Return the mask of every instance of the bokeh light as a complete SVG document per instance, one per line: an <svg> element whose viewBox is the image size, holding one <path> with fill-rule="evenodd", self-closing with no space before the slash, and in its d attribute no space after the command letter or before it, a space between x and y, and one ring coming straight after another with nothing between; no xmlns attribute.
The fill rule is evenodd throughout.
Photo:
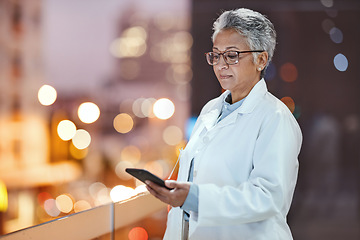
<svg viewBox="0 0 360 240"><path fill-rule="evenodd" d="M83 159L87 156L88 152L88 149L87 148L83 149L79 149L77 148L72 144L70 144L69 149L70 153L73 158L78 159L78 160Z"/></svg>
<svg viewBox="0 0 360 240"><path fill-rule="evenodd" d="M85 200L81 200L77 201L74 205L74 211L75 213L87 210L91 208L91 207L90 203Z"/></svg>
<svg viewBox="0 0 360 240"><path fill-rule="evenodd" d="M154 116L153 109L153 105L156 101L156 99L152 98L147 98L149 99L144 99L144 100L141 105L141 111L143 115L143 116L151 118L155 117Z"/></svg>
<svg viewBox="0 0 360 240"><path fill-rule="evenodd" d="M335 27L335 23L330 19L325 19L321 22L323 23L321 24L323 29L325 33L329 34L331 29Z"/></svg>
<svg viewBox="0 0 360 240"><path fill-rule="evenodd" d="M5 212L7 210L8 206L8 197L6 185L0 180L0 212Z"/></svg>
<svg viewBox="0 0 360 240"><path fill-rule="evenodd" d="M145 184L141 184L137 186L134 191L135 195L137 195L143 193L148 192L148 191Z"/></svg>
<svg viewBox="0 0 360 240"><path fill-rule="evenodd" d="M97 198L98 194L102 189L106 189L106 187L103 183L99 182L94 182L96 183L92 183L89 188L89 192L92 198L95 199Z"/></svg>
<svg viewBox="0 0 360 240"><path fill-rule="evenodd" d="M99 118L100 114L100 110L98 106L94 103L90 102L85 102L80 105L78 109L78 116L81 121L85 123L92 123L96 121Z"/></svg>
<svg viewBox="0 0 360 240"><path fill-rule="evenodd" d="M281 98L281 100L289 109L293 114L295 110L295 104L294 100L290 97L285 97Z"/></svg>
<svg viewBox="0 0 360 240"><path fill-rule="evenodd" d="M135 195L135 192L133 188L128 187L121 185L117 185L110 191L110 195L111 199L113 202L117 202L125 200L130 198Z"/></svg>
<svg viewBox="0 0 360 240"><path fill-rule="evenodd" d="M153 107L153 111L156 117L163 120L170 119L168 118L172 117L175 111L175 107L174 103L170 100L166 98L161 98L154 103Z"/></svg>
<svg viewBox="0 0 360 240"><path fill-rule="evenodd" d="M144 228L140 227L136 227L131 229L128 235L129 240L147 240L148 238L148 234L146 230Z"/></svg>
<svg viewBox="0 0 360 240"><path fill-rule="evenodd" d="M84 129L80 129L76 131L75 135L72 139L72 142L75 147L79 149L84 149L88 147L90 145L91 141L91 137L89 133L85 130Z"/></svg>
<svg viewBox="0 0 360 240"><path fill-rule="evenodd" d="M125 113L121 113L116 116L113 121L113 125L116 131L123 134L127 133L131 131L134 125L134 122L132 118L129 114Z"/></svg>
<svg viewBox="0 0 360 240"><path fill-rule="evenodd" d="M55 102L57 98L57 94L56 89L49 85L44 85L39 89L38 94L38 99L41 104L45 106L47 106L51 105Z"/></svg>
<svg viewBox="0 0 360 240"><path fill-rule="evenodd" d="M329 8L333 6L334 3L333 0L321 0L319 1L323 4L322 5Z"/></svg>
<svg viewBox="0 0 360 240"><path fill-rule="evenodd" d="M152 98L139 98L135 100L132 105L132 111L134 114L136 116L140 118L150 117L150 118L154 117L153 110L152 112L153 105L156 101L156 99Z"/></svg>
<svg viewBox="0 0 360 240"><path fill-rule="evenodd" d="M95 201L94 201L97 206L100 205L106 204L112 202L111 198L110 197L110 190L112 190L106 187L101 189L100 189L97 194Z"/></svg>
<svg viewBox="0 0 360 240"><path fill-rule="evenodd" d="M123 32L121 37L113 41L110 47L110 51L113 56L118 58L135 57L139 57L143 55L146 51L147 46L146 43L147 35L146 31L143 27L139 26L135 26L127 29Z"/></svg>
<svg viewBox="0 0 360 240"><path fill-rule="evenodd" d="M56 205L56 201L53 199L48 199L46 200L45 200L44 204L44 208L47 214L52 217L56 217L60 214L60 210L58 209Z"/></svg>
<svg viewBox="0 0 360 240"><path fill-rule="evenodd" d="M37 197L38 203L41 206L43 206L45 201L52 198L51 194L47 192L43 192L39 193Z"/></svg>
<svg viewBox="0 0 360 240"><path fill-rule="evenodd" d="M296 80L298 76L298 71L295 65L289 62L282 65L280 71L280 75L283 80L283 81L288 82L292 82L296 81Z"/></svg>
<svg viewBox="0 0 360 240"><path fill-rule="evenodd" d="M190 136L191 136L192 132L197 120L197 117L193 116L191 117L189 117L186 122L185 133L186 139L189 140Z"/></svg>
<svg viewBox="0 0 360 240"><path fill-rule="evenodd" d="M265 72L265 76L264 78L268 81L270 81L274 79L276 75L276 68L274 63L270 62L270 63L267 68Z"/></svg>
<svg viewBox="0 0 360 240"><path fill-rule="evenodd" d="M127 181L125 180L129 180L133 177L131 175L126 172L125 171L126 168L133 168L135 167L133 163L129 161L121 161L116 165L115 170L115 172L117 176L121 179Z"/></svg>
<svg viewBox="0 0 360 240"><path fill-rule="evenodd" d="M330 29L329 33L331 40L335 43L342 43L343 41L343 34L341 30L338 28L334 27Z"/></svg>
<svg viewBox="0 0 360 240"><path fill-rule="evenodd" d="M173 64L168 68L166 72L168 82L179 84L184 84L190 82L193 76L193 73L190 66L187 64Z"/></svg>
<svg viewBox="0 0 360 240"><path fill-rule="evenodd" d="M342 72L347 70L348 66L348 62L347 57L340 53L338 54L334 57L333 63L334 61L334 65L336 69Z"/></svg>
<svg viewBox="0 0 360 240"><path fill-rule="evenodd" d="M145 99L146 98L139 98L135 100L132 105L132 110L135 116L136 116L140 118L145 118L145 115L143 113L141 107L142 109L142 104Z"/></svg>
<svg viewBox="0 0 360 240"><path fill-rule="evenodd" d="M71 139L75 136L76 132L76 126L72 121L68 120L61 120L57 127L57 131L58 135L62 140L67 141Z"/></svg>
<svg viewBox="0 0 360 240"><path fill-rule="evenodd" d="M73 202L72 198L68 195L66 194L62 194L56 198L56 205L59 210L64 213L69 213L73 208Z"/></svg>
<svg viewBox="0 0 360 240"><path fill-rule="evenodd" d="M174 146L181 142L183 138L183 133L181 129L179 127L175 126L170 126L166 128L163 133L163 140L169 145Z"/></svg>

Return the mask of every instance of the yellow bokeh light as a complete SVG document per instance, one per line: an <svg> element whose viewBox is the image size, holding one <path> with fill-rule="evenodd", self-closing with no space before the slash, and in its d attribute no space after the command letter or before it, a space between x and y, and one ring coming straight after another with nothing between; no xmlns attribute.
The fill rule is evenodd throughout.
<svg viewBox="0 0 360 240"><path fill-rule="evenodd" d="M139 57L143 55L146 51L147 46L146 43L147 35L146 31L143 27L137 26L133 27L132 27L125 30L120 38L114 40L110 46L110 51L112 55L119 58L134 57Z"/></svg>
<svg viewBox="0 0 360 240"><path fill-rule="evenodd" d="M156 117L163 120L170 119L168 118L172 117L175 111L175 107L174 103L170 100L166 98L161 98L154 103L153 107L153 111Z"/></svg>
<svg viewBox="0 0 360 240"><path fill-rule="evenodd" d="M116 131L123 134L127 133L131 131L134 125L134 122L132 118L129 114L123 113L121 113L116 116L113 121L113 125Z"/></svg>
<svg viewBox="0 0 360 240"><path fill-rule="evenodd" d="M75 147L79 149L84 149L88 147L90 145L91 141L91 137L89 133L85 130L84 129L80 129L76 131L75 135L72 139L72 142Z"/></svg>
<svg viewBox="0 0 360 240"><path fill-rule="evenodd" d="M117 185L110 191L110 195L111 199L113 202L117 202L125 200L130 198L135 195L135 192L133 188L128 187L121 185Z"/></svg>
<svg viewBox="0 0 360 240"><path fill-rule="evenodd" d="M91 208L90 202L89 204L86 200L79 200L81 201L77 201L74 205L74 209L75 213L87 210Z"/></svg>
<svg viewBox="0 0 360 240"><path fill-rule="evenodd" d="M86 148L84 149L80 149L76 148L72 143L69 148L69 149L71 156L78 160L83 159L87 156L88 153L88 149Z"/></svg>
<svg viewBox="0 0 360 240"><path fill-rule="evenodd" d="M58 135L62 140L67 141L71 139L75 136L76 130L76 126L72 121L68 120L63 120L58 124L57 131Z"/></svg>
<svg viewBox="0 0 360 240"><path fill-rule="evenodd" d="M98 106L94 103L90 102L85 102L80 105L78 109L78 116L81 121L85 123L92 123L96 121L99 118L100 114L100 110Z"/></svg>
<svg viewBox="0 0 360 240"><path fill-rule="evenodd" d="M68 213L73 210L73 202L72 198L69 195L63 194L56 198L56 205L57 207L61 212Z"/></svg>
<svg viewBox="0 0 360 240"><path fill-rule="evenodd" d="M44 85L39 89L38 94L38 99L41 104L45 106L47 106L51 105L55 102L57 97L57 94L56 89L49 85Z"/></svg>
<svg viewBox="0 0 360 240"><path fill-rule="evenodd" d="M174 146L178 144L182 141L183 137L183 134L180 128L176 126L170 126L166 128L163 133L163 140L169 145Z"/></svg>
<svg viewBox="0 0 360 240"><path fill-rule="evenodd" d="M193 39L190 33L185 31L181 31L176 33L173 38L173 47L174 47L176 51L185 51L190 49L193 43Z"/></svg>
<svg viewBox="0 0 360 240"><path fill-rule="evenodd" d="M6 185L0 180L0 212L5 212L7 210L8 206L8 197Z"/></svg>
<svg viewBox="0 0 360 240"><path fill-rule="evenodd" d="M132 179L132 176L126 172L125 171L126 168L133 168L135 167L133 163L129 161L120 161L116 166L115 171L116 174L120 179L124 180L128 180Z"/></svg>

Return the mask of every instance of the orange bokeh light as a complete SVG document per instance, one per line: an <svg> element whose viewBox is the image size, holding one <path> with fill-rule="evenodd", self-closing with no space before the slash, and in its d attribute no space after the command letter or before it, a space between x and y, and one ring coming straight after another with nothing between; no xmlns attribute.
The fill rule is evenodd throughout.
<svg viewBox="0 0 360 240"><path fill-rule="evenodd" d="M37 198L39 205L43 206L45 201L52 198L52 195L50 193L46 192L42 192L38 194Z"/></svg>
<svg viewBox="0 0 360 240"><path fill-rule="evenodd" d="M294 100L290 97L285 97L281 98L281 100L289 109L292 113L294 112L295 108L295 104Z"/></svg>
<svg viewBox="0 0 360 240"><path fill-rule="evenodd" d="M296 81L296 80L298 76L298 71L295 65L291 63L286 63L282 65L280 71L280 75L283 80L283 81L288 82L292 82Z"/></svg>
<svg viewBox="0 0 360 240"><path fill-rule="evenodd" d="M131 229L128 235L129 239L130 240L148 240L148 234L146 230L144 228L140 227L136 227L132 229Z"/></svg>

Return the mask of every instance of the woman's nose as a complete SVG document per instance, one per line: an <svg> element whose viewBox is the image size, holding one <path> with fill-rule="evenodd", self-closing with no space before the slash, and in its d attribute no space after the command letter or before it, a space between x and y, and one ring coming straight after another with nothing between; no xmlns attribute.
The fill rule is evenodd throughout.
<svg viewBox="0 0 360 240"><path fill-rule="evenodd" d="M228 68L229 64L227 64L225 60L225 56L224 55L220 56L220 58L218 64L216 66L220 69Z"/></svg>

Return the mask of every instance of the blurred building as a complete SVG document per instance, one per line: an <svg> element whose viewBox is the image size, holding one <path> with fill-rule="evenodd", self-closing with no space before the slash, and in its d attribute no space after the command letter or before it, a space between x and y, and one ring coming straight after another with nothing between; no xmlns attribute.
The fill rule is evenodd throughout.
<svg viewBox="0 0 360 240"><path fill-rule="evenodd" d="M64 2L48 0L24 1L0 1L0 50L2 54L0 60L0 160L1 164L0 179L8 189L8 206L0 221L2 233L6 233L96 206L121 199L121 193L116 193L116 186L125 185L134 188L140 184L123 172L126 167L147 168L161 177L166 178L172 169L180 147L184 146L186 122L189 115L190 83L192 76L190 54L192 39L189 30L188 6L187 1L181 1L175 7L165 3L160 8L144 2L109 1L108 5L95 1L89 1L85 7L81 1ZM163 235L166 212L150 220L145 219L142 224L147 226L150 236ZM155 227L147 225L160 221ZM97 114L94 120L86 120ZM97 55L94 49L100 50Z"/></svg>

